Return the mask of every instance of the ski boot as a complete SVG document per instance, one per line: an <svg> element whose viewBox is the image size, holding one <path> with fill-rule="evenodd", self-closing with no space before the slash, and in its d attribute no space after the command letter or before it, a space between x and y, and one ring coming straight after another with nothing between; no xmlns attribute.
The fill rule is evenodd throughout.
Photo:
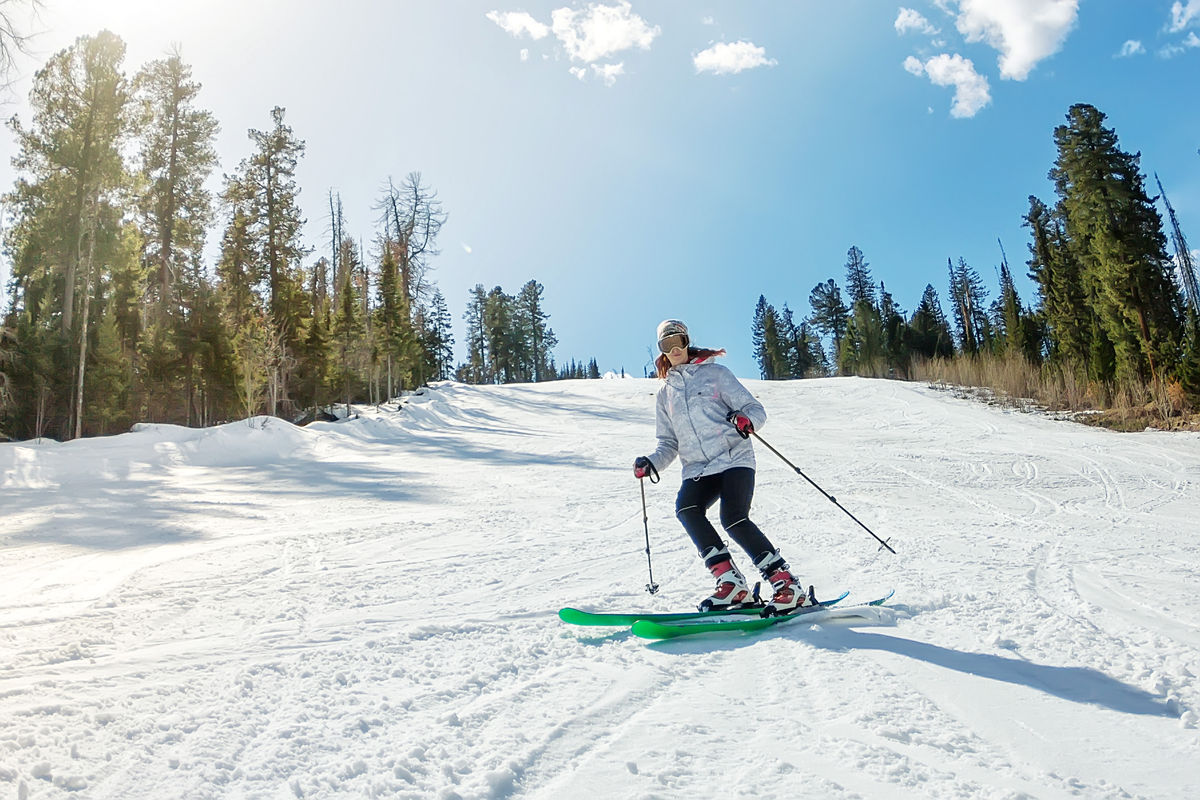
<svg viewBox="0 0 1200 800"><path fill-rule="evenodd" d="M717 582L715 592L699 604L698 609L703 612L730 609L740 607L750 600L750 590L744 577L729 558L713 564L709 567Z"/></svg>
<svg viewBox="0 0 1200 800"><path fill-rule="evenodd" d="M811 588L806 592L787 569L782 569L770 576L769 580L774 592L772 599L763 610L762 616L766 617L787 615L801 608L817 604Z"/></svg>
<svg viewBox="0 0 1200 800"><path fill-rule="evenodd" d="M789 566L777 551L765 553L756 561L756 566L773 589L772 599L763 610L762 617L789 615L800 608L816 604L811 587L807 592L798 583L789 570Z"/></svg>

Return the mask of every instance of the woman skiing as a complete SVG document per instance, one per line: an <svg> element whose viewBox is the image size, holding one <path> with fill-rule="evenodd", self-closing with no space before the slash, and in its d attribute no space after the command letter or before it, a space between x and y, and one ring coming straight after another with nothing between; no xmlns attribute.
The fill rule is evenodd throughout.
<svg viewBox="0 0 1200 800"><path fill-rule="evenodd" d="M730 538L745 551L774 591L763 616L786 614L811 603L775 547L749 518L755 475L755 458L749 435L765 423L765 409L727 368L714 361L726 351L691 347L687 326L679 320L669 319L660 323L656 332L660 354L655 361L658 377L665 380L657 395L656 432L658 446L652 454L635 459L634 474L640 479L667 468L678 454L681 460L683 481L676 500L676 514L718 583L713 594L698 605L701 611L734 607L751 601L750 590L742 574L734 564L728 548L707 518L707 510L720 498L720 521Z"/></svg>

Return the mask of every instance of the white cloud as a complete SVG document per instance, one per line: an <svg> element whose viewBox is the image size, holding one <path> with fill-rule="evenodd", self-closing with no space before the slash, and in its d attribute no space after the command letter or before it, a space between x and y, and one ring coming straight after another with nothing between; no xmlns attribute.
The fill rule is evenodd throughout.
<svg viewBox="0 0 1200 800"><path fill-rule="evenodd" d="M595 4L579 10L564 7L551 11L552 29L571 59L590 63L607 58L618 52L635 47L648 50L652 42L661 32L660 26L649 26L643 18L633 13L631 3L626 0L620 0L614 7Z"/></svg>
<svg viewBox="0 0 1200 800"><path fill-rule="evenodd" d="M519 57L522 62L528 61L530 52L527 48L524 48L519 51Z"/></svg>
<svg viewBox="0 0 1200 800"><path fill-rule="evenodd" d="M959 0L957 27L970 43L983 41L1001 53L999 64L1002 78L1025 80L1036 65L1059 50L1077 20L1079 0Z"/></svg>
<svg viewBox="0 0 1200 800"><path fill-rule="evenodd" d="M1159 55L1165 58L1171 58L1183 54L1189 49L1200 48L1200 39L1195 32L1189 32L1188 36L1179 44L1175 45L1167 45L1159 51Z"/></svg>
<svg viewBox="0 0 1200 800"><path fill-rule="evenodd" d="M711 26L715 24L715 19L711 16L706 16L701 19L701 24L708 26Z"/></svg>
<svg viewBox="0 0 1200 800"><path fill-rule="evenodd" d="M586 68L582 67L570 67L569 72L577 78L582 81L586 78L587 72Z"/></svg>
<svg viewBox="0 0 1200 800"><path fill-rule="evenodd" d="M991 103L990 89L987 79L976 71L972 61L957 54L953 55L943 54L933 57L923 64L914 57L909 57L904 63L904 68L910 73L918 76L925 74L935 86L954 86L956 91L951 109L951 116L958 118L972 118L980 110Z"/></svg>
<svg viewBox="0 0 1200 800"><path fill-rule="evenodd" d="M1171 9L1171 14L1172 20L1169 29L1171 33L1179 32L1191 25L1193 21L1200 19L1200 0L1188 0L1186 6L1181 2L1174 2Z"/></svg>
<svg viewBox="0 0 1200 800"><path fill-rule="evenodd" d="M473 251L472 247L465 243L460 243L465 253L471 254Z"/></svg>
<svg viewBox="0 0 1200 800"><path fill-rule="evenodd" d="M614 85L618 76L625 74L623 62L622 63L601 65L595 64L591 65L593 72L604 81L605 85L610 87Z"/></svg>
<svg viewBox="0 0 1200 800"><path fill-rule="evenodd" d="M539 22L527 12L507 12L491 11L485 16L511 35L518 38L524 35L528 35L535 40L540 40L549 34L550 28L544 24Z"/></svg>
<svg viewBox="0 0 1200 800"><path fill-rule="evenodd" d="M1126 41L1117 55L1117 57L1129 57L1145 53L1145 49L1141 41L1135 40Z"/></svg>
<svg viewBox="0 0 1200 800"><path fill-rule="evenodd" d="M717 74L735 74L745 70L759 67L776 65L777 61L766 57L765 48L759 47L750 42L742 40L734 43L718 43L694 56L693 61L697 73L710 72Z"/></svg>
<svg viewBox="0 0 1200 800"><path fill-rule="evenodd" d="M913 30L927 35L935 35L940 32L922 15L917 10L901 7L894 25L898 34L903 35Z"/></svg>

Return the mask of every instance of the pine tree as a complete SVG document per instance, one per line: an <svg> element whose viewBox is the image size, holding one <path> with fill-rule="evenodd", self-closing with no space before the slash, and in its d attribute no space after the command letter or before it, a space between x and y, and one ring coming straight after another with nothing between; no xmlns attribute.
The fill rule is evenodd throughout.
<svg viewBox="0 0 1200 800"><path fill-rule="evenodd" d="M85 36L51 58L36 75L29 98L33 118L28 129L15 117L9 123L17 137L18 151L12 163L22 176L7 200L16 212L16 222L6 239L13 256L13 310L27 317L26 324L17 326L17 334L37 337L29 346L36 353L48 348L52 366L41 378L47 386L17 386L16 390L38 395L37 424L49 422L61 437L81 436L89 328L97 319L88 315L92 287L99 285L109 254L104 252L104 243L120 240L121 214L111 211L121 203L117 195L130 184L121 150L129 131L128 86L122 68L126 45L114 34L104 31L93 37ZM51 328L58 329L58 336L48 335Z"/></svg>
<svg viewBox="0 0 1200 800"><path fill-rule="evenodd" d="M1049 357L1059 365L1085 372L1094 348L1092 337L1094 316L1085 294L1079 264L1067 244L1061 218L1037 198L1030 196L1030 207L1023 224L1031 229L1029 276L1037 283L1041 302L1042 315L1050 332ZM1093 373L1092 378L1101 380L1111 377Z"/></svg>
<svg viewBox="0 0 1200 800"><path fill-rule="evenodd" d="M813 347L813 341L804 322L796 326L792 310L785 304L778 316L778 325L786 362L787 378L804 378L819 370L819 362ZM820 360L824 360L822 351Z"/></svg>
<svg viewBox="0 0 1200 800"><path fill-rule="evenodd" d="M819 284L811 291L809 301L813 312L809 321L820 335L830 337L832 341L832 351L835 361L841 350L841 343L845 333L849 317L849 311L842 299L840 289L832 278L825 283Z"/></svg>
<svg viewBox="0 0 1200 800"><path fill-rule="evenodd" d="M466 376L464 382L475 384L489 383L493 379L489 370L490 358L486 318L487 292L482 284L478 284L470 291L470 297L463 318L467 326L467 338L468 358Z"/></svg>
<svg viewBox="0 0 1200 800"><path fill-rule="evenodd" d="M884 342L884 354L889 370L889 375L897 375L908 378L911 359L910 344L911 333L906 322L904 313L881 281L879 286L880 294L879 310Z"/></svg>
<svg viewBox="0 0 1200 800"><path fill-rule="evenodd" d="M201 335L204 328L203 297L207 295L209 279L202 266L206 230L211 220L211 196L204 185L217 162L213 141L219 128L212 113L195 108L194 102L201 86L191 81L191 70L176 52L166 59L152 62L139 71L134 83L140 114L140 150L137 170L145 190L138 200L146 268L158 277L149 285L154 323L167 326L179 343L181 375L170 378L184 382L179 394L185 412L171 414L190 425L197 402L198 379Z"/></svg>
<svg viewBox="0 0 1200 800"><path fill-rule="evenodd" d="M549 366L551 350L557 345L556 336L546 323L550 315L544 311L543 304L544 287L535 280L530 280L523 287L515 299L515 314L520 330L518 336L524 342L520 350L527 355L527 363L522 370L527 380L538 381L544 380L553 373Z"/></svg>
<svg viewBox="0 0 1200 800"><path fill-rule="evenodd" d="M767 336L768 316L774 313L773 309L767 302L764 295L760 295L756 307L752 327L752 345L755 359L760 368L760 378L769 380L774 378L773 363L769 355L767 343ZM774 322L771 327L774 329Z"/></svg>
<svg viewBox="0 0 1200 800"><path fill-rule="evenodd" d="M999 268L999 295L994 305L994 325L998 333L998 345L1001 352L1009 354L1025 354L1027 350L1023 325L1024 310L1005 257Z"/></svg>
<svg viewBox="0 0 1200 800"><path fill-rule="evenodd" d="M953 338L937 292L932 285L927 285L921 299L908 324L912 333L911 349L914 353L927 359L938 358L951 358L954 354Z"/></svg>
<svg viewBox="0 0 1200 800"><path fill-rule="evenodd" d="M254 152L240 165L238 182L244 195L248 222L247 233L266 280L267 309L273 326L271 351L277 354L277 361L270 365L268 401L270 414L278 413L277 402L290 407L289 383L303 331L303 317L306 306L299 266L307 251L300 242L300 232L304 222L299 210L297 198L299 193L294 174L306 146L284 122L285 110L276 106L271 113L273 127L266 131L250 130L248 135L255 147Z"/></svg>
<svg viewBox="0 0 1200 800"><path fill-rule="evenodd" d="M220 290L231 325L235 331L242 329L264 304L260 288L265 282L265 271L256 251L256 243L252 229L254 222L250 188L236 177L227 177L222 200L231 213L222 236L217 272L220 284Z"/></svg>
<svg viewBox="0 0 1200 800"><path fill-rule="evenodd" d="M875 285L869 269L869 264L865 261L862 251L856 246L852 246L847 252L846 273L846 287L852 309L860 303L864 302L872 306L876 306Z"/></svg>
<svg viewBox="0 0 1200 800"><path fill-rule="evenodd" d="M382 254L380 261L377 316L385 355L389 398L399 389L415 385L426 370L421 365L425 350L414 321L407 293L403 289L401 277L398 267L400 247L398 243L385 238L381 244Z"/></svg>
<svg viewBox="0 0 1200 800"><path fill-rule="evenodd" d="M430 335L427 348L433 355L435 368L433 375L435 380L447 380L452 377L453 347L454 341L452 329L452 319L444 296L438 288L434 293L429 314L428 315Z"/></svg>
<svg viewBox="0 0 1200 800"><path fill-rule="evenodd" d="M211 112L195 108L195 99L202 87L191 80L191 69L176 50L170 57L147 64L134 79L134 86L141 116L138 172L146 188L139 204L146 244L145 258L157 274L156 283L158 313L164 316L183 303L174 285L182 280L192 283L187 294L190 300L199 287L194 284L204 245L206 231L211 219L211 197L204 185L217 163L214 141L219 127Z"/></svg>
<svg viewBox="0 0 1200 800"><path fill-rule="evenodd" d="M766 380L780 380L792 377L792 367L790 357L790 343L784 329L784 323L780 313L761 296L756 310L753 331L753 339L756 359L759 364L761 377Z"/></svg>
<svg viewBox="0 0 1200 800"><path fill-rule="evenodd" d="M517 380L517 368L523 355L515 342L513 323L514 300L499 286L495 286L487 295L483 311L483 318L489 358L488 371L496 383L510 383Z"/></svg>
<svg viewBox="0 0 1200 800"><path fill-rule="evenodd" d="M1105 116L1093 106L1077 103L1067 113L1067 124L1055 128L1054 136L1059 155L1050 174L1055 183L1070 245L1080 264L1085 292L1096 314L1097 327L1103 330L1112 346L1116 379L1129 383L1165 377L1177 362L1182 336L1182 299L1172 277L1161 218L1145 191L1139 155L1122 152L1114 130L1104 127Z"/></svg>
<svg viewBox="0 0 1200 800"><path fill-rule="evenodd" d="M341 396L349 414L351 402L361 388L362 336L365 330L365 321L362 311L361 294L355 275L358 266L356 253L353 248L343 249L341 260L342 273L340 277L337 295L337 310L334 316L332 335L338 352L339 380Z"/></svg>
<svg viewBox="0 0 1200 800"><path fill-rule="evenodd" d="M954 266L948 258L950 295L960 348L965 355L972 356L977 355L990 347L991 339L991 327L987 315L987 293L980 276L961 256L958 265Z"/></svg>
<svg viewBox="0 0 1200 800"><path fill-rule="evenodd" d="M855 302L838 355L839 371L843 374L877 377L884 375L886 364L885 337L882 320L877 307L865 298Z"/></svg>

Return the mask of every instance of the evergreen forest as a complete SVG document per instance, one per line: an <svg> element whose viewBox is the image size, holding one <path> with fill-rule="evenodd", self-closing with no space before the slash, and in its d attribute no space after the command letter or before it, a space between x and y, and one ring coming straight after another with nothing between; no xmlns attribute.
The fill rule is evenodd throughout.
<svg viewBox="0 0 1200 800"><path fill-rule="evenodd" d="M261 130L249 130L246 157L210 191L219 163L213 146L220 124L199 102L200 87L178 51L135 70L126 69L124 41L105 31L82 38L49 59L34 76L28 121L14 116L8 124L16 141L16 185L5 195L4 248L13 265L5 315L0 321L0 438L71 438L122 431L138 420L200 426L266 413L302 422L334 403L381 402L429 381L449 379L481 384L600 376L596 360L557 366L542 284L531 279L514 294L477 284L466 299L467 362L455 365L450 306L432 277L440 230L447 217L435 190L415 171L397 183L388 177L375 205L374 236L368 244L350 233L339 194L328 193L328 242L318 254L303 244L296 174L306 147L278 107L271 110Z"/></svg>
<svg viewBox="0 0 1200 800"><path fill-rule="evenodd" d="M1200 297L1194 259L1158 176L1152 197L1137 154L1122 150L1114 129L1105 127L1105 115L1093 106L1078 103L1052 133L1059 154L1048 174L1057 195L1051 204L1031 195L1023 225L1029 230L1027 269L1037 294L1027 303L1020 297L1003 245L999 243L998 292L993 301L978 270L961 258L947 260L944 278L949 315L931 281L910 315L900 308L882 280L877 283L862 250L852 245L846 255L844 287L832 279L813 287L809 296L810 314L798 322L788 305L777 309L760 295L753 319L754 352L763 379L784 379L833 374L939 380L994 389L1013 397L1031 398L1053 407L1071 409L1146 406L1162 421L1200 409ZM1157 209L1159 199L1167 211L1167 225Z"/></svg>
<svg viewBox="0 0 1200 800"><path fill-rule="evenodd" d="M72 438L123 431L138 420L202 426L264 413L304 422L334 404L380 403L433 380L502 383L600 377L595 359L556 364L543 284L531 279L513 293L476 284L465 299L465 362L455 364L452 311L433 277L439 235L448 213L420 172L382 182L369 243L349 231L339 194L328 191L327 240L316 250L305 245L296 174L306 147L278 106L265 115L263 128L248 130L245 157L216 182L218 121L200 102L200 88L178 51L130 71L121 38L104 30L52 56L34 76L29 119L11 118L17 180L4 197L4 252L13 265L0 332L0 438ZM1200 409L1200 296L1193 257L1157 176L1153 195L1138 154L1125 151L1099 109L1079 103L1052 132L1058 155L1049 172L1056 196L1048 202L1031 195L1024 221L1029 237L1024 267L1037 295L1023 300L1001 243L994 300L976 266L948 257L943 275L931 278L912 313L904 311L856 245L848 249L842 286L831 278L811 289L807 316L759 297L753 319L753 344L762 379L856 375L984 386L1060 408L1148 405L1164 420Z"/></svg>

